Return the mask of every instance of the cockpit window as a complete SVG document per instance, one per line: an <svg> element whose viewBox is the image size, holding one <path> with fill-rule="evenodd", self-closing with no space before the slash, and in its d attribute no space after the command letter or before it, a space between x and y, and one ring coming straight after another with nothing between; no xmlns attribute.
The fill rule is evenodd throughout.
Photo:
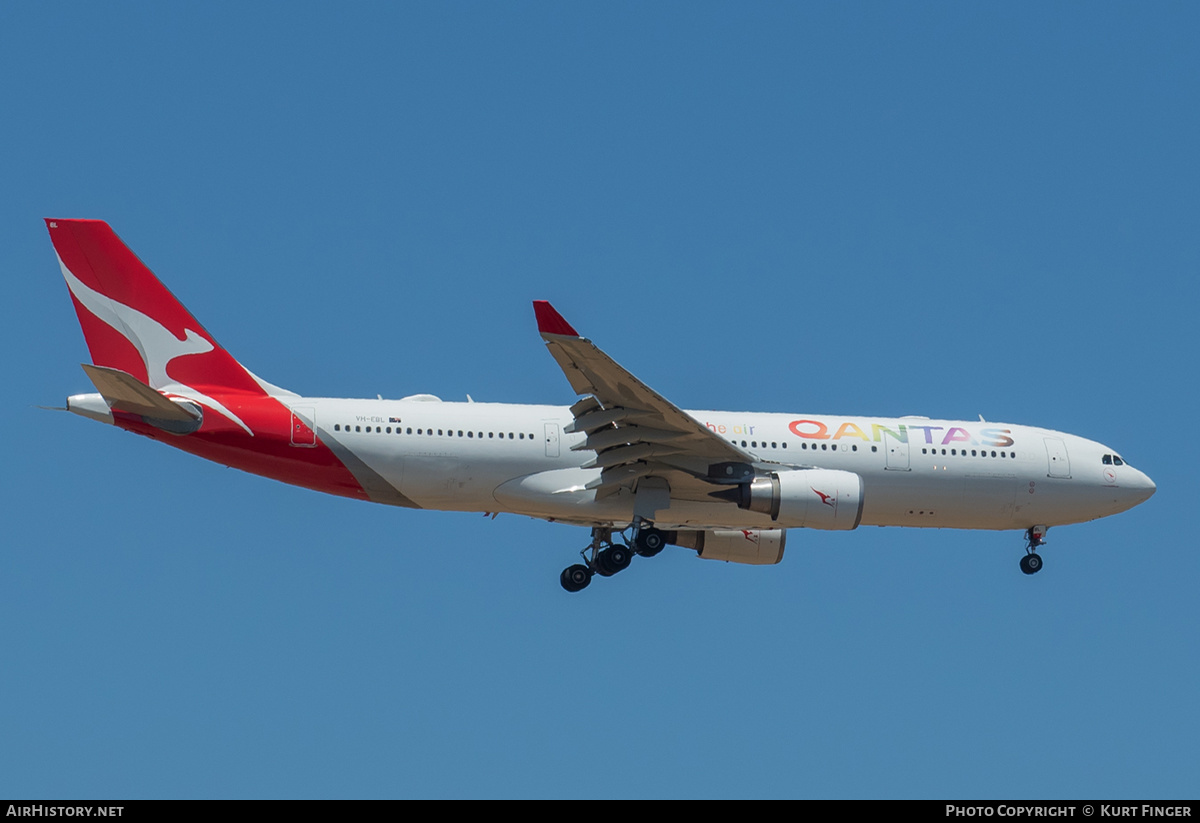
<svg viewBox="0 0 1200 823"><path fill-rule="evenodd" d="M1101 462L1105 465L1112 465L1112 455L1108 454L1104 454Z"/></svg>
<svg viewBox="0 0 1200 823"><path fill-rule="evenodd" d="M1116 465L1125 465L1121 457L1114 455L1113 458L1113 463Z"/></svg>

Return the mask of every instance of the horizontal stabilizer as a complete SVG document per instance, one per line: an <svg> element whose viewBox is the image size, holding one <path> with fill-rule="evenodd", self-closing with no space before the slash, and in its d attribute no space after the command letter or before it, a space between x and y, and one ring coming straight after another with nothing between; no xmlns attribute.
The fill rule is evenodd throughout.
<svg viewBox="0 0 1200 823"><path fill-rule="evenodd" d="M111 368L86 364L81 364L96 388L112 409L162 421L170 421L194 425L200 421L201 415L180 404L176 403L126 372Z"/></svg>

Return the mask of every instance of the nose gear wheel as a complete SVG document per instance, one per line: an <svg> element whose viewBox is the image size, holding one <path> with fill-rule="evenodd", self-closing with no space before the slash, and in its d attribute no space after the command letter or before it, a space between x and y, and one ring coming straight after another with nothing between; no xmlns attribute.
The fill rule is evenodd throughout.
<svg viewBox="0 0 1200 823"><path fill-rule="evenodd" d="M1027 529L1025 533L1026 541L1026 555L1020 560L1020 567L1023 573L1030 575L1034 574L1041 570L1043 563L1041 556L1036 553L1038 548L1045 545L1044 535L1048 529L1044 526L1034 526Z"/></svg>

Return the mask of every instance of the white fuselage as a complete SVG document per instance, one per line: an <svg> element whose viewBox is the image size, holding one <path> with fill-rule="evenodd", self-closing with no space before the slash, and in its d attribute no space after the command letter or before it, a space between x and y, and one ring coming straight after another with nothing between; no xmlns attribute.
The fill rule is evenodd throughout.
<svg viewBox="0 0 1200 823"><path fill-rule="evenodd" d="M860 524L973 529L1019 529L1082 522L1123 511L1150 497L1155 486L1143 473L1119 460L1110 463L1113 450L1093 441L1060 432L1010 424L905 418L893 419L714 411L688 413L703 425L758 456L760 469L819 468L847 470L862 477L864 500ZM574 419L568 407L410 400L286 399L288 406L314 421L319 437L342 457L360 462L382 492L371 495L375 500L438 510L508 512L578 524L625 526L633 520L634 495L627 491L600 498L585 486L600 476L600 468L583 468L595 453L570 449L585 437L563 431ZM658 511L654 521L659 528L726 529L778 528L769 516L701 495L676 500L673 494L669 508ZM390 499L387 486L399 494Z"/></svg>

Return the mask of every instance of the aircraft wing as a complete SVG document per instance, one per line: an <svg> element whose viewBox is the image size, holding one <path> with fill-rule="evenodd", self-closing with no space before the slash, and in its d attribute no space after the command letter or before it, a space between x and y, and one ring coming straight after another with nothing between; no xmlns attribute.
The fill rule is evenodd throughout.
<svg viewBox="0 0 1200 823"><path fill-rule="evenodd" d="M572 449L595 451L596 457L586 466L603 468L602 478L589 486L611 491L638 478L667 471L680 471L710 483L738 483L752 473L751 465L759 458L713 432L634 376L587 339L580 336L547 301L533 301L539 329L548 349L578 395L591 395L570 408L575 418L565 431L587 433L587 439Z"/></svg>

